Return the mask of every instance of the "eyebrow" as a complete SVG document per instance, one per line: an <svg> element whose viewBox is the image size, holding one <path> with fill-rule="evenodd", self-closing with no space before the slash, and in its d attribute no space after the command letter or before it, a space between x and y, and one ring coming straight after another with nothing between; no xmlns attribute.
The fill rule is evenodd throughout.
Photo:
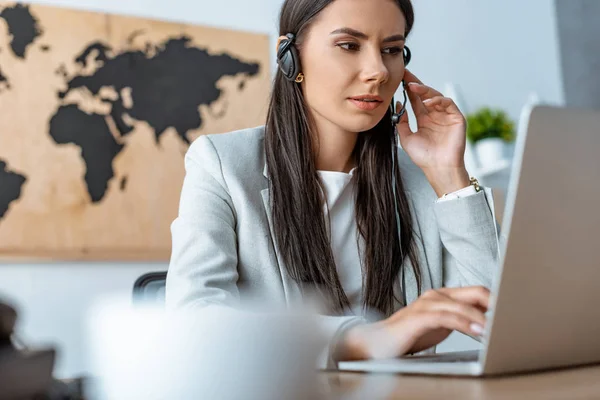
<svg viewBox="0 0 600 400"><path fill-rule="evenodd" d="M347 34L355 37L359 39L368 39L368 35L364 33L348 27L344 27L335 30L330 33L330 35L339 34ZM396 34L398 35L393 35L384 39L383 38L383 43L398 41L405 41L405 36L400 34Z"/></svg>

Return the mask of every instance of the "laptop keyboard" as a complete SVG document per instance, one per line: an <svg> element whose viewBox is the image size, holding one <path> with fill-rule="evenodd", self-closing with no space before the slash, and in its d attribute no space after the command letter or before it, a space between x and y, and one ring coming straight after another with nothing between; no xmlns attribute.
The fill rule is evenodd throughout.
<svg viewBox="0 0 600 400"><path fill-rule="evenodd" d="M444 353L435 354L417 355L412 356L402 357L402 360L420 362L472 362L478 360L480 351L478 350L470 350L472 351L467 351Z"/></svg>

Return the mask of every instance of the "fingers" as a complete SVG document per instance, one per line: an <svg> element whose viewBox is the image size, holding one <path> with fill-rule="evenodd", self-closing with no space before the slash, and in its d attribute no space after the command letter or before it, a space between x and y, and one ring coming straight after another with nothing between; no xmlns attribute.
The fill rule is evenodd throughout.
<svg viewBox="0 0 600 400"><path fill-rule="evenodd" d="M490 293L489 289L482 286L471 286L473 287L451 288L443 288L437 289L437 291L457 301L463 302L480 307L487 311L489 307Z"/></svg>
<svg viewBox="0 0 600 400"><path fill-rule="evenodd" d="M378 324L371 337L368 354L379 357L392 357L404 354L410 350L417 351L430 347L442 341L453 331L458 331L475 338L482 336L486 325L486 318L484 313L489 303L489 290L483 287L466 287L464 288L445 288L426 291L414 302L398 311Z"/></svg>
<svg viewBox="0 0 600 400"><path fill-rule="evenodd" d="M409 93L414 93L420 97L423 100L439 96L443 96L442 93L428 86L416 82L412 82L407 85Z"/></svg>
<svg viewBox="0 0 600 400"><path fill-rule="evenodd" d="M413 83L408 85L408 89L406 91L414 113L416 117L427 113L427 109L423 103L423 99L415 92L410 88L415 84Z"/></svg>
<svg viewBox="0 0 600 400"><path fill-rule="evenodd" d="M407 69L405 70L404 81L406 84L406 91L412 106L414 113L418 117L431 111L447 112L452 113L460 113L459 109L451 99L444 97L442 93L424 84L411 72Z"/></svg>
<svg viewBox="0 0 600 400"><path fill-rule="evenodd" d="M472 321L468 318L453 312L441 310L433 314L431 314L432 322L431 328L441 328L455 330L470 336L474 336L477 337L482 335L485 326Z"/></svg>
<svg viewBox="0 0 600 400"><path fill-rule="evenodd" d="M454 296L440 291L432 290L422 296L424 299L429 301L428 306L428 310L438 311L442 310L451 312L462 315L464 317L469 319L474 322L484 325L486 321L484 312L477 308L479 301L475 302L461 300L456 298L459 296L451 297Z"/></svg>
<svg viewBox="0 0 600 400"><path fill-rule="evenodd" d="M420 79L413 74L409 69L405 69L405 73L403 79L407 84L413 82L415 82L419 84L423 84Z"/></svg>
<svg viewBox="0 0 600 400"><path fill-rule="evenodd" d="M429 111L435 110L440 112L444 112L448 113L457 114L461 113L453 100L449 98L441 96L437 96L424 100L423 103L424 107Z"/></svg>
<svg viewBox="0 0 600 400"><path fill-rule="evenodd" d="M442 96L442 93L426 85L408 69L405 69L405 73L403 79L406 84L408 88L407 92L413 92L420 96L422 100L433 97L438 96Z"/></svg>
<svg viewBox="0 0 600 400"><path fill-rule="evenodd" d="M486 304L485 294L477 288L465 291L456 290L457 294L447 290L443 292L438 290L432 290L425 293L422 297L422 306L419 308L427 322L429 329L441 328L458 330L466 334L478 336L482 333L486 323L486 319L483 309L483 304Z"/></svg>
<svg viewBox="0 0 600 400"><path fill-rule="evenodd" d="M450 313L460 317L466 319L471 323L479 324L482 328L486 323L486 318L484 313L477 308L468 304L455 301L443 301L441 302L437 302L432 306L431 310L437 312Z"/></svg>

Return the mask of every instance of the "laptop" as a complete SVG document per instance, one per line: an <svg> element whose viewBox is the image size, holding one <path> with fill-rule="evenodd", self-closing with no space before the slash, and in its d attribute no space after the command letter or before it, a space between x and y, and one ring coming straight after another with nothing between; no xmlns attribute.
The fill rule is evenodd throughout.
<svg viewBox="0 0 600 400"><path fill-rule="evenodd" d="M500 265L492 288L492 299L485 332L482 337L483 349L474 351L410 356L384 360L340 362L339 369L350 371L447 375L488 376L536 371L600 363L600 111L579 110L538 105L530 112L526 131L518 134L499 243L500 247Z"/></svg>

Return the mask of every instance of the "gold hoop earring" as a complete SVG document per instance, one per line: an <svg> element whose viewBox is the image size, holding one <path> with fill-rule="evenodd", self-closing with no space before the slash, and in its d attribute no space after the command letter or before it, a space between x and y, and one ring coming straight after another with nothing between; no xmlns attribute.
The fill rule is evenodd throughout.
<svg viewBox="0 0 600 400"><path fill-rule="evenodd" d="M296 83L301 83L303 81L304 77L303 73L299 72L295 80Z"/></svg>

